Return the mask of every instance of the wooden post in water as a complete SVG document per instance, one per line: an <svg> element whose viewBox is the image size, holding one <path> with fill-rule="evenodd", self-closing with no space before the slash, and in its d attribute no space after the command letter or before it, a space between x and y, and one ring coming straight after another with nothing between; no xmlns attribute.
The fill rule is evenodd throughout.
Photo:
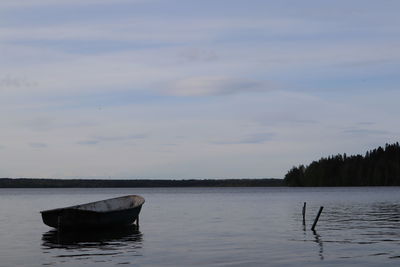
<svg viewBox="0 0 400 267"><path fill-rule="evenodd" d="M306 203L305 201L303 207L302 211L303 221L303 225L305 225L305 221L306 207Z"/></svg>
<svg viewBox="0 0 400 267"><path fill-rule="evenodd" d="M312 226L311 229L313 232L315 229L315 227L318 221L323 209L323 206L321 206L317 215L317 217L316 217Z"/></svg>

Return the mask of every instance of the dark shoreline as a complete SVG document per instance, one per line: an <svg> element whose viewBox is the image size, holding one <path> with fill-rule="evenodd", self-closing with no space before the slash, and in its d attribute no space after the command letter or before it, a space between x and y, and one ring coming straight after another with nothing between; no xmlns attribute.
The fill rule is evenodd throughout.
<svg viewBox="0 0 400 267"><path fill-rule="evenodd" d="M177 180L171 179L165 180L159 179L155 180L151 179L121 179L117 180L95 179L54 179L32 178L0 178L0 188L124 188L147 187L268 187L285 186L283 179L199 179Z"/></svg>

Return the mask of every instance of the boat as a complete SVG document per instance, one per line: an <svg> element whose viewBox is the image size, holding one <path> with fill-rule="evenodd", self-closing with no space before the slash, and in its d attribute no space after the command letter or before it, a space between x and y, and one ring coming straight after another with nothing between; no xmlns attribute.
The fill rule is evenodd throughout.
<svg viewBox="0 0 400 267"><path fill-rule="evenodd" d="M106 228L113 228L123 226L132 225L135 221L137 226L139 222L139 214L145 201L144 198L138 195L129 195L125 196L98 201L67 207L41 211L42 219L45 224L51 227L59 229L83 229Z"/></svg>

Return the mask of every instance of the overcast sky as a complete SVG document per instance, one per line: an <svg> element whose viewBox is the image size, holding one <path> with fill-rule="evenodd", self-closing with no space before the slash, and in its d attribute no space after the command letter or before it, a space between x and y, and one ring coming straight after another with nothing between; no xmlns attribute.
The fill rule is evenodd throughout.
<svg viewBox="0 0 400 267"><path fill-rule="evenodd" d="M399 140L400 126L400 0L297 1L169 0L0 0L0 177L108 178L242 178L283 177L292 166L309 163L321 157L339 153L363 153L369 149Z"/></svg>

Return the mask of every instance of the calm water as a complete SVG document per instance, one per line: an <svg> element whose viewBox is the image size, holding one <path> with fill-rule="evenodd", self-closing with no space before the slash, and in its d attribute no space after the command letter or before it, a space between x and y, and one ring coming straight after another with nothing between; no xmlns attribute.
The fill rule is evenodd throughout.
<svg viewBox="0 0 400 267"><path fill-rule="evenodd" d="M339 265L348 265L352 264L374 266L385 264L400 265L400 188L219 188L125 189L0 189L0 266L108 266L112 265L139 266L258 266ZM146 200L141 215L139 229L130 228L112 232L68 234L60 233L43 224L38 211L119 196L127 194L141 194ZM315 232L309 230L320 205L325 207ZM307 201L307 218L305 228L302 222L301 208Z"/></svg>

